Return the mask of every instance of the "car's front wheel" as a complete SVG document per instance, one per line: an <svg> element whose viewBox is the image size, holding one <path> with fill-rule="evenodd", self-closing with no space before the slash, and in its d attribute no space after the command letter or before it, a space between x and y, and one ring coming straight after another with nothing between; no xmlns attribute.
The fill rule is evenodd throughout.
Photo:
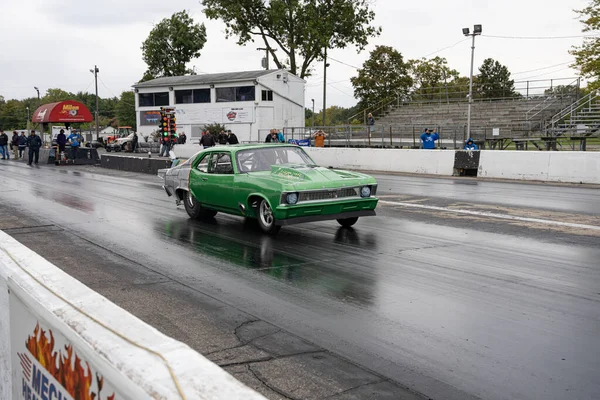
<svg viewBox="0 0 600 400"><path fill-rule="evenodd" d="M272 209L269 204L266 200L262 199L259 203L258 208L258 222L260 227L265 233L272 234L276 234L280 230L281 226L277 225L276 224L274 216Z"/></svg>
<svg viewBox="0 0 600 400"><path fill-rule="evenodd" d="M337 219L337 222L343 227L350 227L354 225L358 220L358 217L355 217L351 218Z"/></svg>
<svg viewBox="0 0 600 400"><path fill-rule="evenodd" d="M200 204L192 193L193 192L189 191L185 193L184 204L186 211L191 218L195 219L199 219L213 217L217 214L217 211L206 209L200 205Z"/></svg>

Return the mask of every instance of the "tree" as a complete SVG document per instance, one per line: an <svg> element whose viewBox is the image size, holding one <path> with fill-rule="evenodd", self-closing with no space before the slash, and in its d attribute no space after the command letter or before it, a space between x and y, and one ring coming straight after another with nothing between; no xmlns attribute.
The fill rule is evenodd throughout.
<svg viewBox="0 0 600 400"><path fill-rule="evenodd" d="M401 53L389 46L377 46L370 54L370 58L363 64L363 68L358 70L358 77L351 78L351 82L354 88L354 94L359 100L359 108L363 109L371 107L373 112L384 103L393 101L394 99L406 97L413 84L413 80L409 74L409 65L403 59Z"/></svg>
<svg viewBox="0 0 600 400"><path fill-rule="evenodd" d="M410 60L408 63L410 67L410 71L414 81L414 90L413 99L446 99L452 97L448 89L450 82L459 78L459 72L448 67L446 59L438 56L430 60L424 58L416 60Z"/></svg>
<svg viewBox="0 0 600 400"><path fill-rule="evenodd" d="M206 29L204 24L196 24L186 11L182 11L173 14L170 18L166 18L153 27L148 37L143 43L142 49L143 53L143 59L148 67L142 80L147 80L159 77L172 76L180 76L194 72L185 65L192 60L200 56L200 52L206 41Z"/></svg>
<svg viewBox="0 0 600 400"><path fill-rule="evenodd" d="M514 80L510 79L510 73L507 67L492 59L491 57L483 61L482 67L479 67L479 74L477 78L477 87L473 89L480 98L499 98L512 97L518 95L515 91Z"/></svg>
<svg viewBox="0 0 600 400"><path fill-rule="evenodd" d="M135 94L131 91L124 91L121 95L116 106L116 115L118 122L119 126L132 126L135 131L136 129L135 99Z"/></svg>
<svg viewBox="0 0 600 400"><path fill-rule="evenodd" d="M590 80L588 87L595 88L600 87L600 37L596 36L584 38L582 46L573 46L569 53L575 56L575 63L570 66L579 70L582 75ZM600 0L591 0L588 6L582 10L575 10L581 19L580 22L584 25L583 32L596 31L600 29Z"/></svg>
<svg viewBox="0 0 600 400"><path fill-rule="evenodd" d="M354 44L360 52L366 45L369 38L380 34L381 28L370 25L375 16L370 6L370 0L243 0L236 1L225 0L202 0L206 16L211 19L221 19L226 25L226 37L237 36L239 45L244 45L258 37L268 50L276 66L281 69L286 69L302 78L309 76L312 63L323 59L326 49L343 48ZM279 48L284 54L282 58L274 51Z"/></svg>
<svg viewBox="0 0 600 400"><path fill-rule="evenodd" d="M41 99L41 104L45 104L63 101L69 100L73 100L76 96L72 93L68 92L58 88L49 88L46 93Z"/></svg>

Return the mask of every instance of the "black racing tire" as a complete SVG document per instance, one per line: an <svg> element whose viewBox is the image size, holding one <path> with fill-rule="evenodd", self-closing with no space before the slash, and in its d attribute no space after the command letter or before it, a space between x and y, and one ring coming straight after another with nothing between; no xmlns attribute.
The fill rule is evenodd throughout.
<svg viewBox="0 0 600 400"><path fill-rule="evenodd" d="M188 191L189 192L185 192L183 200L186 211L191 219L202 219L214 217L217 213L217 211L204 208L200 204L196 199L192 192Z"/></svg>
<svg viewBox="0 0 600 400"><path fill-rule="evenodd" d="M107 151L105 152L111 152L111 150L112 150L110 146L106 146L105 150Z"/></svg>
<svg viewBox="0 0 600 400"><path fill-rule="evenodd" d="M351 227L357 222L359 217L353 217L351 218L337 219L337 222L343 227L347 228Z"/></svg>
<svg viewBox="0 0 600 400"><path fill-rule="evenodd" d="M268 234L274 235L278 233L281 227L281 226L276 224L276 221L274 217L273 212L268 202L264 198L258 203L257 216L258 223L262 231Z"/></svg>

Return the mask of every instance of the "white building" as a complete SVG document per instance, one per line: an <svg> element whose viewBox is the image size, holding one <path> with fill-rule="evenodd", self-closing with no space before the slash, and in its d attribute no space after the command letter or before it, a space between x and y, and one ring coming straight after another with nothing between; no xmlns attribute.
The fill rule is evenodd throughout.
<svg viewBox="0 0 600 400"><path fill-rule="evenodd" d="M197 143L204 125L212 123L223 123L237 135L240 142L263 142L270 129L289 127L304 127L305 117L304 102L306 81L284 70L261 70L253 71L196 75L159 78L134 85L136 94L135 102L138 131L146 136L158 129L159 107L175 107L177 129L178 133L185 132L188 138L188 142Z"/></svg>

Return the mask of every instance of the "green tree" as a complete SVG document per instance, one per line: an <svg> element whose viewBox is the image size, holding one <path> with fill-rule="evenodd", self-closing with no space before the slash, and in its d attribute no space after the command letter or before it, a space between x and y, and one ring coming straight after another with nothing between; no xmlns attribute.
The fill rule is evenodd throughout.
<svg viewBox="0 0 600 400"><path fill-rule="evenodd" d="M5 130L8 131L15 129L25 129L27 126L27 112L24 103L21 101L12 99L5 102L2 107L2 110L0 114L0 127Z"/></svg>
<svg viewBox="0 0 600 400"><path fill-rule="evenodd" d="M75 94L68 92L58 88L49 88L46 93L41 99L41 104L45 104L75 99Z"/></svg>
<svg viewBox="0 0 600 400"><path fill-rule="evenodd" d="M429 60L423 58L409 61L410 71L414 81L414 86L413 99L443 99L450 98L450 94L448 88L448 84L459 77L459 72L448 67L446 59L439 56Z"/></svg>
<svg viewBox="0 0 600 400"><path fill-rule="evenodd" d="M582 76L589 79L588 87L593 89L600 88L600 37L595 36L584 38L582 46L573 46L569 53L575 56L575 63L570 66L579 70ZM586 8L579 10L575 10L579 17L583 19L579 20L584 26L582 32L592 32L600 30L600 0L591 0Z"/></svg>
<svg viewBox="0 0 600 400"><path fill-rule="evenodd" d="M119 126L132 126L135 131L136 129L135 99L135 94L131 91L124 91L121 95L116 107L116 115L118 122Z"/></svg>
<svg viewBox="0 0 600 400"><path fill-rule="evenodd" d="M185 65L192 60L200 56L200 52L206 41L206 29L204 24L196 24L186 11L182 11L173 14L170 18L166 18L153 27L149 35L142 45L143 59L148 67L142 80L147 80L159 77L172 76L180 76L194 72Z"/></svg>
<svg viewBox="0 0 600 400"><path fill-rule="evenodd" d="M351 78L351 82L354 88L354 94L359 100L359 109L372 108L373 113L385 103L398 98L405 98L413 84L413 80L409 73L409 65L404 60L401 53L389 46L377 46L370 54L370 58L363 64L363 68L358 70L358 76Z"/></svg>
<svg viewBox="0 0 600 400"><path fill-rule="evenodd" d="M492 59L491 57L483 61L482 67L479 67L479 74L477 77L477 86L474 85L474 91L480 98L501 98L517 96L518 95L515 91L514 80L511 79L511 75L507 67Z"/></svg>
<svg viewBox="0 0 600 400"><path fill-rule="evenodd" d="M281 69L287 69L292 73L303 78L310 75L312 63L323 59L326 49L343 48L354 44L360 52L366 46L369 38L380 34L381 28L370 25L375 16L371 8L369 0L243 0L236 1L226 0L202 0L206 16L211 19L221 19L226 25L226 37L238 36L238 44L243 45L254 41L255 37L262 41L269 52L276 66ZM280 53L275 53L276 48L284 52L280 59Z"/></svg>

